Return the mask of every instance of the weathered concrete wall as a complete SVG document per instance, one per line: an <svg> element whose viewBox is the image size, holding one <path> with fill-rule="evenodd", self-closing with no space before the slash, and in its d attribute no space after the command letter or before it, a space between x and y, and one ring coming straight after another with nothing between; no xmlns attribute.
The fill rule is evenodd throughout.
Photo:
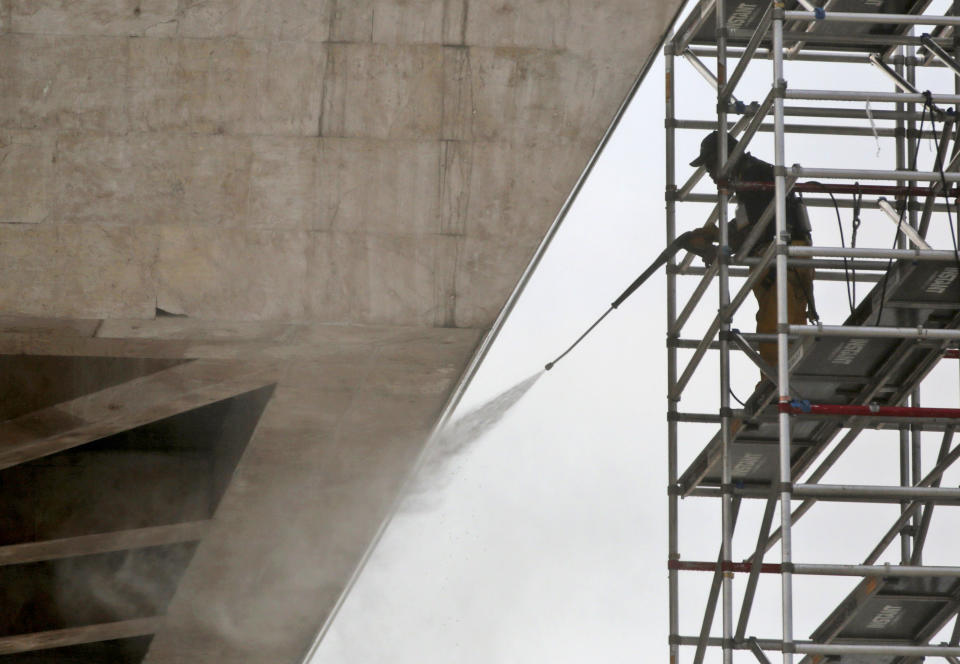
<svg viewBox="0 0 960 664"><path fill-rule="evenodd" d="M9 0L4 3L0 61L0 217L3 227L0 307L8 313L84 317L151 317L155 307L206 319L346 322L481 327L488 325L582 167L674 4L651 2L644 12L631 1L489 2L422 0L339 1ZM72 293L60 286L79 274Z"/></svg>
<svg viewBox="0 0 960 664"><path fill-rule="evenodd" d="M0 0L0 314L104 320L93 335L116 340L116 353L141 339L176 345L178 356L253 333L278 357L299 358L281 383L218 514L218 530L203 543L172 608L169 628L154 641L151 662L293 662L329 610L468 357L498 312L678 5L679 0L152 0ZM203 605L244 635L243 647L229 642L197 613ZM16 339L49 336L35 320L13 334ZM277 509L287 504L296 515L285 530L275 523ZM153 320L157 308L189 318ZM351 385L350 416L343 416L346 384ZM317 573L304 586L304 564Z"/></svg>

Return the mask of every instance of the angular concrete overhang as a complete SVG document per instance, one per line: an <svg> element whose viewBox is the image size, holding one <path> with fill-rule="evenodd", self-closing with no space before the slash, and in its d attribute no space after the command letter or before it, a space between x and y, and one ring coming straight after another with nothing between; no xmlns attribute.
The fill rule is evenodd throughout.
<svg viewBox="0 0 960 664"><path fill-rule="evenodd" d="M272 0L3 0L0 4L0 351L7 402L0 427L0 491L17 509L0 541L0 576L19 590L0 621L0 655L46 650L61 661L253 663L298 662L329 615L393 502L401 483L474 357L679 7L679 0Z"/></svg>

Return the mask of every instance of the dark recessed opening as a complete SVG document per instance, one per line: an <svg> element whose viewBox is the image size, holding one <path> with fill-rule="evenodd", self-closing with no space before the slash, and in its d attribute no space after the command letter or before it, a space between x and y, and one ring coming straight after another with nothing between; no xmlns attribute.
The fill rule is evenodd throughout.
<svg viewBox="0 0 960 664"><path fill-rule="evenodd" d="M188 523L212 518L275 387L269 385L0 471L0 546L42 542L43 560L0 565L0 637L74 628L163 616L204 530ZM190 361L93 357L17 356L0 356L0 420L15 418ZM0 656L0 662L44 663L132 664L143 660L152 638L148 635ZM141 541L142 533L121 532L160 526L175 526L163 532L169 543ZM104 553L93 553L89 541L68 538L101 535L94 540ZM21 547L7 550L14 560L25 550ZM95 632L80 636L96 639Z"/></svg>
<svg viewBox="0 0 960 664"><path fill-rule="evenodd" d="M151 617L163 614L196 547L195 541L177 544L0 567L0 585L4 590L4 610L0 615L0 636L7 636Z"/></svg>
<svg viewBox="0 0 960 664"><path fill-rule="evenodd" d="M208 519L213 515L246 445L274 388L268 386L40 459L0 471L0 545L38 541Z"/></svg>

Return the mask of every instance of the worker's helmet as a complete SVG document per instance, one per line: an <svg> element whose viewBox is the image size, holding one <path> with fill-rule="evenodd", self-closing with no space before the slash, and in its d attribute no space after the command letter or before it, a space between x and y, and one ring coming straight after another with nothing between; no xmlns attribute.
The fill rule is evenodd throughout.
<svg viewBox="0 0 960 664"><path fill-rule="evenodd" d="M713 131L702 140L700 147L700 152L697 158L690 162L690 166L698 167L710 163L715 163L719 145L719 131ZM734 149L738 141L727 133L727 148L728 154Z"/></svg>

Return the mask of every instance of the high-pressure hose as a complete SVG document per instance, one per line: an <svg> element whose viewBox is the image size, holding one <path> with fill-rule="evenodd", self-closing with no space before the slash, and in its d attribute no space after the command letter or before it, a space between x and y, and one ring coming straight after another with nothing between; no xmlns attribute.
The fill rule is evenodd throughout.
<svg viewBox="0 0 960 664"><path fill-rule="evenodd" d="M549 371L558 362L568 354L587 336L599 325L601 321L628 298L650 277L676 253L682 248L691 248L691 243L695 240L702 240L703 234L699 230L695 231L689 231L676 238L650 265L642 274L637 277L609 307L604 314L597 319L573 344L554 360L545 364L545 369Z"/></svg>

